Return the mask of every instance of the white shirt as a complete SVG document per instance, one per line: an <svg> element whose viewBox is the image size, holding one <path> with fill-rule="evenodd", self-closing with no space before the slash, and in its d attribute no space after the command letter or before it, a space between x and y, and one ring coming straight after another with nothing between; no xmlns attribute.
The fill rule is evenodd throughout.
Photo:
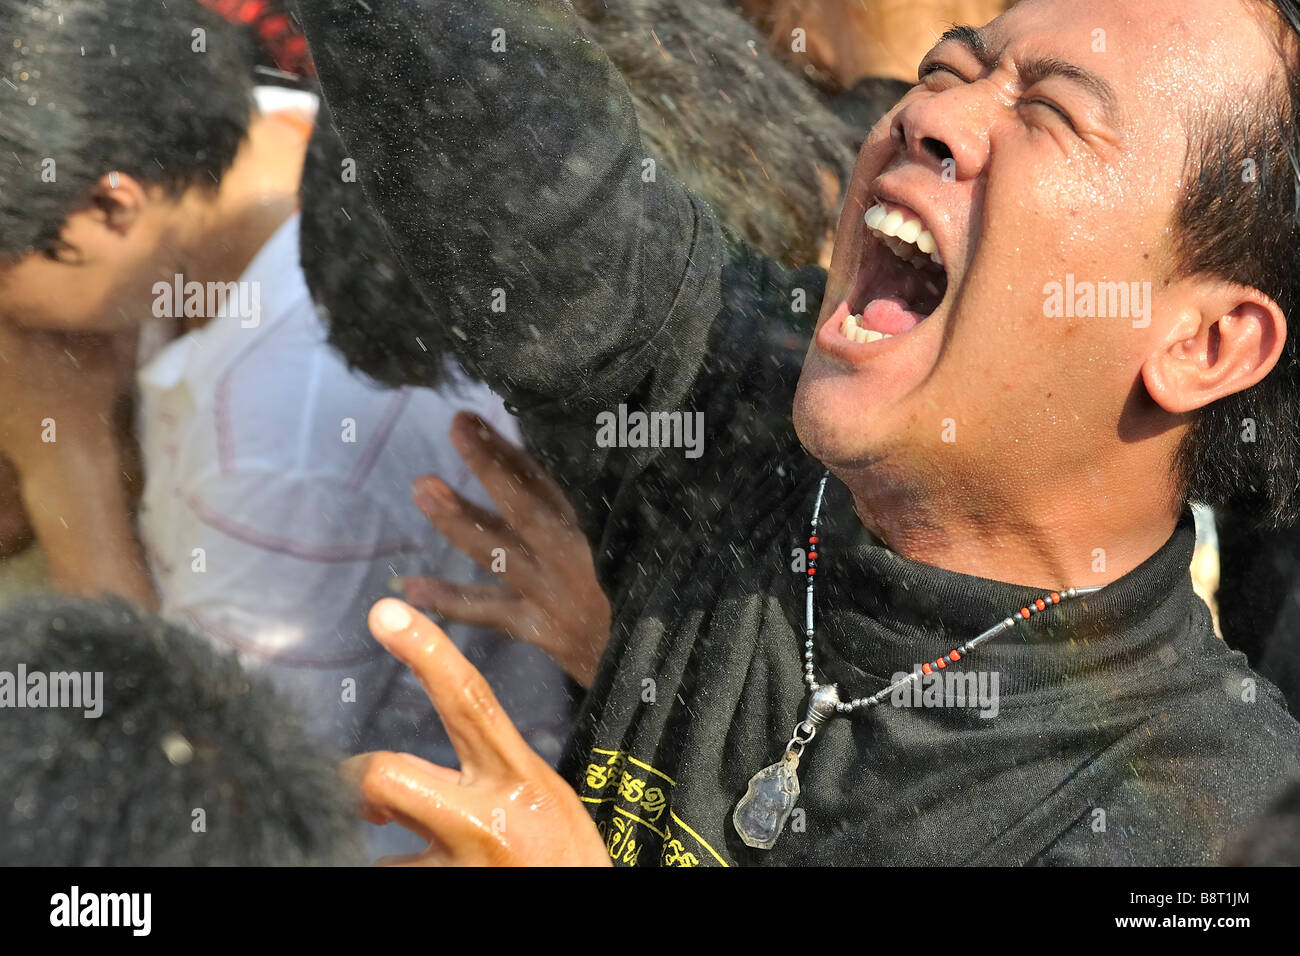
<svg viewBox="0 0 1300 956"><path fill-rule="evenodd" d="M514 422L487 387L466 381L441 389L383 389L352 373L329 345L299 264L297 215L272 235L240 279L261 293L257 325L238 313L220 316L165 346L137 375L146 481L140 525L165 617L183 619L298 699L317 735L349 753L375 749L407 750L453 767L458 763L423 689L367 632L367 611L397 577L426 573L467 584L494 580L441 537L412 502L411 484L419 475L434 473L472 501L493 506L446 438L456 410L470 409L513 438ZM492 684L509 715L540 755L554 763L567 733L572 709L563 672L537 649L479 630L449 624L446 631Z"/></svg>

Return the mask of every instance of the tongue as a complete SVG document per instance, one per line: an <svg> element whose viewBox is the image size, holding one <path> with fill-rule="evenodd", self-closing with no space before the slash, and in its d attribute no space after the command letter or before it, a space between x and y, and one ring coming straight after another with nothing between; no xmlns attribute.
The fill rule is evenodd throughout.
<svg viewBox="0 0 1300 956"><path fill-rule="evenodd" d="M905 301L896 297L886 297L872 300L862 312L862 327L890 335L898 335L909 331L925 319L925 315L908 309Z"/></svg>

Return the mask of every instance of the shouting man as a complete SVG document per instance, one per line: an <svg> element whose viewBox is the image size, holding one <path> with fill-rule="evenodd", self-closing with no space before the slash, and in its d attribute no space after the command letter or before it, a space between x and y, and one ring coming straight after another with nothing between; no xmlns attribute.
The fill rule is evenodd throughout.
<svg viewBox="0 0 1300 956"><path fill-rule="evenodd" d="M646 162L625 88L601 53L575 33L568 4L546 0L319 0L301 11L332 112L406 267L437 315L452 316L463 361L503 394L579 508L616 621L560 777L541 770L476 682L442 694L443 716L466 757L461 776L427 763L377 754L363 780L373 818L403 820L431 840L433 858L668 864L1209 864L1300 764L1300 732L1276 693L1218 640L1188 575L1194 535L1188 501L1236 505L1272 522L1300 515L1300 372L1287 324L1300 292L1297 174L1300 6L1292 0L1158 0L1136 9L1124 0L1026 0L982 29L954 28L923 58L915 87L868 135L847 193L831 269L790 274L743 247L702 202ZM704 455L686 456L667 430L604 448L597 421L629 412L705 415ZM419 655L439 654L432 624L388 603L376 609ZM821 307L806 358L788 330ZM507 817L502 828L465 825L496 807ZM583 813L594 815L599 837L572 838Z"/></svg>

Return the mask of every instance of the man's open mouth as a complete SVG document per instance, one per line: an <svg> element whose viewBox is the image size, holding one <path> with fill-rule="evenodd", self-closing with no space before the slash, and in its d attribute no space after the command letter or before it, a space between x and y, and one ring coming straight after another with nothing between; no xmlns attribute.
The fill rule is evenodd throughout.
<svg viewBox="0 0 1300 956"><path fill-rule="evenodd" d="M863 237L861 261L848 302L848 315L842 320L841 331L845 338L858 343L874 342L906 333L928 318L941 304L947 292L948 277L934 236L914 212L891 203L877 202L868 209L864 217L867 229Z"/></svg>

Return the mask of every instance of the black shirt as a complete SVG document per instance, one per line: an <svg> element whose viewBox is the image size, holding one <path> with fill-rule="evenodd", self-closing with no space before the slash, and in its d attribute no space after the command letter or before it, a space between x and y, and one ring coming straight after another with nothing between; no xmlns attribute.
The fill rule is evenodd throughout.
<svg viewBox="0 0 1300 956"><path fill-rule="evenodd" d="M797 563L822 467L801 449L789 419L794 387L825 279L818 269L789 273L734 241L707 206L660 169L648 179L632 106L620 79L597 49L579 37L565 6L545 0L405 0L363 9L348 0L327 0L302 11L328 103L401 259L433 309L453 323L462 361L499 391L518 413L529 442L569 490L588 530L616 626L562 769L590 808L616 862L640 864L1207 864L1300 765L1300 733L1275 692L1217 639L1188 575L1194 537L1189 515L1158 554L1095 596L1057 607L952 667L982 681L990 699L981 707L885 706L825 724L803 758L799 811L772 852L747 848L732 829L731 814L751 775L777 759L803 710L804 578ZM920 565L880 547L855 518L847 491L832 479L824 509L817 608L819 678L858 698L994 625L1042 592ZM703 455L689 458L683 448L601 447L596 416L619 410L704 415Z"/></svg>

